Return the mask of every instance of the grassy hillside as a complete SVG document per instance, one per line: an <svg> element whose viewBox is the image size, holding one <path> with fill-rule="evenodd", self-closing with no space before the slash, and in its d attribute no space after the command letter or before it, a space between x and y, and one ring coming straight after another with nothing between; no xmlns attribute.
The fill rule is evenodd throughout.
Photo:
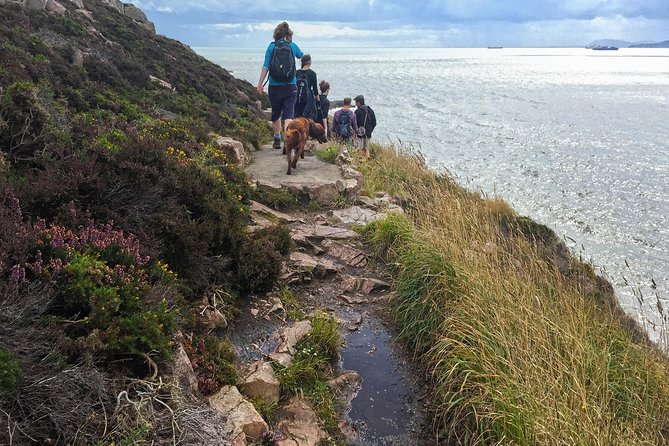
<svg viewBox="0 0 669 446"><path fill-rule="evenodd" d="M437 416L444 444L485 445L659 445L669 443L669 363L666 357L650 346L642 333L621 313L610 285L596 276L590 267L570 257L565 247L550 229L516 215L503 200L486 199L464 190L449 177L429 171L420 157L411 153L376 147L376 159L361 166L370 192L384 190L400 196L409 210L407 217L398 216L370 225L365 232L378 251L397 271L397 293L390 305L404 342L415 351L429 373L437 395Z"/></svg>
<svg viewBox="0 0 669 446"><path fill-rule="evenodd" d="M159 442L171 427L170 408L156 400L161 388L155 384L172 353L173 337L177 329L196 333L188 352L199 361L198 377L212 390L235 380L229 347L196 327L196 312L216 294L218 310L232 313L237 296L272 286L281 262L273 234L260 232L252 239L245 234L250 193L245 176L230 160L230 154L215 144L215 134L230 135L248 144L260 144L270 133L260 114L261 98L253 88L175 41L156 35L97 0L84 1L88 13L76 12L73 2L62 2L68 9L63 16L24 10L12 1L0 6L0 267L0 444L127 444ZM124 390L136 411L117 413L117 396ZM151 80L150 75L171 84L170 88Z"/></svg>

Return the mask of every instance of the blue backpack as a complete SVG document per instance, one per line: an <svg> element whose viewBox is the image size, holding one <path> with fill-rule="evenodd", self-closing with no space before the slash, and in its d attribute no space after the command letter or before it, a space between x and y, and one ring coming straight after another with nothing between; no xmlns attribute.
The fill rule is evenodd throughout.
<svg viewBox="0 0 669 446"><path fill-rule="evenodd" d="M343 139L346 139L350 137L350 129L351 123L350 112L344 112L342 111L339 115L338 125L337 132L338 136Z"/></svg>

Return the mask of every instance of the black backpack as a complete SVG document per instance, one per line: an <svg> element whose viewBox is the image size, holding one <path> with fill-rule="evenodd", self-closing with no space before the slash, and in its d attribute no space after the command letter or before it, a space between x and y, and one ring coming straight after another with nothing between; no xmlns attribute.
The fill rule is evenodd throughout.
<svg viewBox="0 0 669 446"><path fill-rule="evenodd" d="M345 139L350 137L350 127L351 123L350 116L350 112L344 112L342 111L339 115L339 121L337 131L339 137Z"/></svg>
<svg viewBox="0 0 669 446"><path fill-rule="evenodd" d="M310 86L308 78L305 72L301 72L298 76L296 85L297 89L297 97L296 104L306 104L310 98L310 93L313 97L313 93Z"/></svg>
<svg viewBox="0 0 669 446"><path fill-rule="evenodd" d="M290 82L295 75L296 70L295 59L290 43L285 41L275 42L275 47L272 53L269 69L269 73L273 80L279 82Z"/></svg>

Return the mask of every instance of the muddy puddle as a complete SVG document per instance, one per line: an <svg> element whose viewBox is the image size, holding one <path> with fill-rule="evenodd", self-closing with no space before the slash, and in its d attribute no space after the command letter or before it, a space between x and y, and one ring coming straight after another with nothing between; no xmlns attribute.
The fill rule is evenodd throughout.
<svg viewBox="0 0 669 446"><path fill-rule="evenodd" d="M351 424L358 432L355 444L360 446L393 445L426 445L431 443L422 438L425 432L424 418L418 409L419 403L415 383L411 382L409 366L394 349L390 334L382 327L371 327L364 324L356 331L346 335L346 344L341 353L343 370L355 370L363 379L362 387L352 401L349 416Z"/></svg>

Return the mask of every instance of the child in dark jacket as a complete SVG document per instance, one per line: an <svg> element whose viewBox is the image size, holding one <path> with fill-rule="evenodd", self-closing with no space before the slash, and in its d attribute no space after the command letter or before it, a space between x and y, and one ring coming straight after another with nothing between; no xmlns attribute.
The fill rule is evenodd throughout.
<svg viewBox="0 0 669 446"><path fill-rule="evenodd" d="M330 84L326 81L322 80L319 85L321 94L320 95L320 101L318 110L319 112L317 122L322 122L322 123L327 135L330 136L329 130L329 125L328 119L330 106L330 102L327 97L329 93L330 88Z"/></svg>

